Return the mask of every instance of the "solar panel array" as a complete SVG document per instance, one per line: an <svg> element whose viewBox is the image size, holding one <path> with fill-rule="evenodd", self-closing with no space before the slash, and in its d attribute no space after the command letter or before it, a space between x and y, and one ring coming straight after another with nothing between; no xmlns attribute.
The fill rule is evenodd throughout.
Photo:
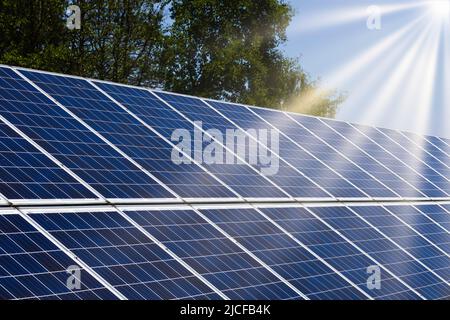
<svg viewBox="0 0 450 320"><path fill-rule="evenodd" d="M425 299L450 299L450 140L211 100L82 78L0 65L0 299L167 299L234 300ZM256 159L241 151L251 146L267 157ZM221 161L209 162L203 152L212 145L216 147L211 154ZM268 132L278 140L260 139L255 132ZM235 135L231 144L219 135L229 131ZM182 147L184 140L176 132L187 134L189 148ZM264 174L275 163L276 172ZM181 163L174 161L174 156L184 159Z"/></svg>

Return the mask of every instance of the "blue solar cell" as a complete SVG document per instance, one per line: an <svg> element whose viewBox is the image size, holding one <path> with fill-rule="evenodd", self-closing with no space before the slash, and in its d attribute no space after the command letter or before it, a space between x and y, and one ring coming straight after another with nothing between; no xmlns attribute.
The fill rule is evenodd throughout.
<svg viewBox="0 0 450 320"><path fill-rule="evenodd" d="M233 300L263 300L300 299L299 295L260 264L193 211L185 210L173 210L171 211L150 211L128 212L125 213L170 249L228 297Z"/></svg>
<svg viewBox="0 0 450 320"><path fill-rule="evenodd" d="M385 150L386 144L392 144L392 141L385 136L380 132L374 128L364 126L356 125L341 127L343 126L337 126L337 122L324 119L321 119L340 133L347 137L352 137L352 141L369 154L394 172L410 185L414 187L417 191L417 193L411 193L411 197L426 197L441 196L444 194L433 185L412 168L407 166L401 159L407 155L407 152L401 152L397 151L395 155L388 152L390 151Z"/></svg>
<svg viewBox="0 0 450 320"><path fill-rule="evenodd" d="M423 138L412 138L415 142L409 139L399 132L394 130L384 129L378 129L404 149L401 150L407 154L404 160L406 164L416 169L420 174L431 182L444 192L447 197L450 193L450 181L447 179L450 178L450 171L446 164L450 159L447 155L440 154L436 148L435 148ZM442 161L439 160L440 157Z"/></svg>
<svg viewBox="0 0 450 320"><path fill-rule="evenodd" d="M450 156L450 145L445 142L450 142L450 140L436 137L432 136L426 136L427 141L429 141L430 142L445 154L448 156Z"/></svg>
<svg viewBox="0 0 450 320"><path fill-rule="evenodd" d="M397 196L409 198L412 197L425 197L417 190L416 190L393 171L388 168L384 163L371 156L365 149L359 147L355 140L358 139L358 132L347 123L335 121L328 121L310 117L298 117L305 120L300 122L304 127L310 130L329 144L344 154L348 158L373 177L391 189ZM370 141L367 141L366 147L370 145ZM345 132L344 136L339 132Z"/></svg>
<svg viewBox="0 0 450 320"><path fill-rule="evenodd" d="M411 145L415 150L420 152L414 155L420 157L423 151L427 152L433 157L429 160L434 164L438 164L445 171L441 173L447 177L448 170L448 166L442 166L443 162L448 161L448 155L445 151L444 143L440 139L436 137L427 136L423 136L413 133L405 132L400 133L416 145ZM418 151L422 149L422 151Z"/></svg>
<svg viewBox="0 0 450 320"><path fill-rule="evenodd" d="M156 94L167 102L173 107L182 113L192 121L201 121L205 130L218 130L225 136L226 132L239 132L238 128L220 115L199 99L188 97L157 92ZM269 156L272 160L271 165L276 164L276 170L270 174L265 176L276 185L280 187L290 195L296 197L306 197L310 198L321 197L328 197L323 191L300 174L291 168L268 150L256 144L259 153ZM259 155L254 163L249 159L255 155L245 151L245 155L241 153L241 157L259 171L264 173L264 169L268 167L260 161ZM239 154L239 148L246 151L250 149L250 141L253 141L241 131L244 137L244 141L237 139L237 143L232 150ZM269 185L266 180L262 180L257 174L253 174L256 179L260 179L265 185ZM299 185L304 187L299 189ZM252 194L248 196L254 197Z"/></svg>
<svg viewBox="0 0 450 320"><path fill-rule="evenodd" d="M296 120L301 123L301 125L290 119L283 113L255 108L246 108L241 106L210 101L211 105L233 121L243 128L249 128L255 126L269 126L261 119L265 119L284 133L289 139L282 136L282 148L280 148L280 153L283 158L303 172L305 164L314 168L321 167L325 168L318 179L316 171L313 176L319 184L324 180L323 176L352 183L355 187L372 197L387 198L397 197L394 193L384 186L377 180L370 176L333 149L328 145L300 126L306 123L311 125L304 125L321 138L323 138L318 130L319 128L311 121L315 120L320 121L316 119L304 117L300 117ZM307 159L312 158L310 162L305 159L306 152L301 147L308 151L317 159L321 160L322 163L307 155ZM355 196L353 193L346 196L349 197ZM335 189L342 191L337 185ZM355 195L364 197L364 195L359 194ZM340 148L339 144L335 146Z"/></svg>
<svg viewBox="0 0 450 320"><path fill-rule="evenodd" d="M426 205L418 205L414 207L421 212L430 219L435 222L448 231L450 231L450 215L446 209L442 206L436 205L428 205L424 204Z"/></svg>
<svg viewBox="0 0 450 320"><path fill-rule="evenodd" d="M412 175L416 175L405 165L385 151L378 145L349 124L342 122L324 119L320 119L320 122L332 129L337 135L323 127L322 131L326 133L326 139L331 141L335 145L340 145L339 150L345 150L345 154L365 170L373 175L393 190L399 195L406 198L426 198L424 194L412 186L407 179ZM348 142L343 142L340 137ZM400 172L406 172L403 176Z"/></svg>
<svg viewBox="0 0 450 320"><path fill-rule="evenodd" d="M337 274L328 266L287 235L256 211L252 209L221 209L219 210L201 210L205 215L264 262L271 267L310 299L324 300L333 299L366 299L369 298L359 291L350 283ZM272 213L272 209L266 209Z"/></svg>
<svg viewBox="0 0 450 320"><path fill-rule="evenodd" d="M285 137L281 135L278 140L279 150L275 150L281 158L280 171L277 175L273 177L273 181L282 187L292 195L296 197L307 197L314 198L327 197L323 190L319 188L321 181L316 179L317 184L313 183L311 177L304 172L311 171L312 165L318 169L324 168L324 171L328 171L326 175L332 179L337 177L337 175L317 161L314 157L308 154ZM250 132L250 130L264 130L267 132L275 131L272 127L244 107L236 104L222 103L214 101L207 101L213 108L219 111L243 130ZM259 139L262 144L272 150L272 146L273 142L266 141ZM298 170L296 171L289 167L289 164ZM364 196L360 192L359 196Z"/></svg>
<svg viewBox="0 0 450 320"><path fill-rule="evenodd" d="M32 214L33 219L43 227L120 292L129 299L147 299L151 300L168 299L185 299L189 298L206 299L210 298L221 299L214 292L144 234L131 224L117 212L66 212L60 213Z"/></svg>
<svg viewBox="0 0 450 320"><path fill-rule="evenodd" d="M171 159L172 147L115 103L92 86L86 80L68 77L29 72L25 74L50 95L103 136L137 162L180 196L190 198L203 198L236 197L225 187L195 164L176 165Z"/></svg>
<svg viewBox="0 0 450 320"><path fill-rule="evenodd" d="M406 251L407 255L388 249L392 246L386 241L378 239L378 245L373 248L378 248L376 253L369 252L378 258L382 264L386 265L398 276L428 299L446 299L450 298L450 287L448 283L448 271L450 267L446 256L429 244L404 224L400 222L383 208L378 206L350 207L372 226L366 230L362 229L359 233L359 227L354 227L355 234L362 236L369 233L369 229L376 228L395 244L397 248L401 248ZM328 215L331 219L333 212L341 215L343 211L334 209L321 216L325 219ZM351 221L357 221L358 219L348 220ZM345 221L344 217L339 221ZM332 223L338 219L332 219Z"/></svg>
<svg viewBox="0 0 450 320"><path fill-rule="evenodd" d="M402 205L404 206L385 206L385 208L396 216L401 219L401 221L413 228L416 232L445 253L450 254L450 234L445 229L430 218L423 214L418 210L411 206ZM449 272L447 276L450 280L450 259L447 255L447 259L445 259L449 265Z"/></svg>
<svg viewBox="0 0 450 320"><path fill-rule="evenodd" d="M270 208L268 209L260 209L268 216L275 221L296 238L312 250L355 284L363 291L372 297L378 299L416 299L419 297L410 290L395 277L388 275L383 276L383 283L381 289L377 290L370 290L367 286L367 268L375 264L365 253L348 242L332 229L315 217L305 209L301 208Z"/></svg>
<svg viewBox="0 0 450 320"><path fill-rule="evenodd" d="M291 139L281 138L280 145L281 156L324 188L334 196L340 198L364 198L368 196L364 194L348 181L351 180L358 183L360 187L364 187L369 191L368 187L372 185L373 189L386 189L367 175L352 165L353 169L349 168L350 163L345 160L338 165L335 165L343 158L336 153L312 135L283 113L269 110L253 108L251 110L258 115L256 116L250 111L246 111L247 117L252 119L255 124L263 122L259 116L270 123ZM340 175L333 170L339 167L341 171ZM389 192L389 197L396 196ZM331 152L327 155L322 152ZM291 141L296 141L297 145ZM343 171L346 175L341 175ZM374 186L379 184L379 188ZM299 144L304 150L300 149ZM357 172L361 173L359 176Z"/></svg>
<svg viewBox="0 0 450 320"><path fill-rule="evenodd" d="M4 103L0 104L0 114L21 130L42 147L107 198L168 198L173 197L170 193L123 157L61 108L56 105L27 82L16 75L10 69L1 68L1 75L2 83L8 86L0 92L11 97Z"/></svg>
<svg viewBox="0 0 450 320"><path fill-rule="evenodd" d="M1 192L4 196L12 201L20 199L75 199L96 198L96 196L69 174L59 167L51 160L4 123L0 123L0 188ZM2 90L0 87L0 105L2 101Z"/></svg>
<svg viewBox="0 0 450 320"><path fill-rule="evenodd" d="M375 128L359 125L352 125L383 148L382 153L386 155L386 151L392 154L395 158L399 160L400 164L395 161L391 161L383 162L397 167L398 171L394 171L427 196L432 198L439 197L445 197L448 195L433 183L433 179L438 179L435 181L439 181L437 173L428 168L424 163L417 159L415 159L404 149L400 145L395 143L380 131Z"/></svg>
<svg viewBox="0 0 450 320"><path fill-rule="evenodd" d="M69 267L77 265L76 263L21 217L15 214L1 214L0 219L0 299L62 299L66 300L97 299L117 299L114 294L103 286L86 271L80 268L80 289L71 289L67 286L69 275L67 271Z"/></svg>
<svg viewBox="0 0 450 320"><path fill-rule="evenodd" d="M152 94L146 90L107 84L97 82L96 84L129 110L151 126L167 139L172 140L172 135L175 129L183 129L190 133L193 145L199 143L202 147L206 144L194 134L194 125L171 109ZM234 165L215 164L211 164L201 161L201 165L242 196L247 197L283 198L287 196L254 171L248 166L238 163ZM193 112L197 110L196 106L191 106Z"/></svg>

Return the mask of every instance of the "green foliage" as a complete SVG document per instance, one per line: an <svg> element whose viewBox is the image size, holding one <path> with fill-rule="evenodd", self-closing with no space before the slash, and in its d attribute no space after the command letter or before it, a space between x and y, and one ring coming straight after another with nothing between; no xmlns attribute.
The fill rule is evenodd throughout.
<svg viewBox="0 0 450 320"><path fill-rule="evenodd" d="M291 20L293 12L290 6L282 0L117 0L0 0L0 63L53 71L138 85L147 85L177 92L249 104L283 108L317 115L334 116L336 108L343 98L332 93L318 92L316 83L305 74L297 60L287 58L279 48L286 40L285 31ZM65 10L71 3L80 6L82 14L82 30L70 30L65 27L66 19Z"/></svg>

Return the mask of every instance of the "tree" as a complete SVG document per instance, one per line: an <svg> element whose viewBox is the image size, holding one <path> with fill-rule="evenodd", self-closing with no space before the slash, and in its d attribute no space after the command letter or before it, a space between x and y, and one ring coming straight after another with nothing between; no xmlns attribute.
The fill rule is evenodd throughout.
<svg viewBox="0 0 450 320"><path fill-rule="evenodd" d="M300 67L298 60L287 58L279 48L286 40L286 30L294 13L292 9L285 1L271 0L230 0L226 1L216 0L173 0L171 8L171 23L166 64L165 86L166 90L254 105L296 109L295 102L307 91L315 90L316 84L310 80ZM302 110L309 113L327 116L333 116L342 97L323 93Z"/></svg>
<svg viewBox="0 0 450 320"><path fill-rule="evenodd" d="M68 38L72 58L71 67L71 73L96 78L137 85L160 85L161 80L159 76L160 64L164 39L162 24L164 16L164 1L150 0L82 0L77 2L82 12L82 29L78 32L72 32Z"/></svg>
<svg viewBox="0 0 450 320"><path fill-rule="evenodd" d="M15 65L139 85L163 88L172 91L242 103L294 110L325 116L333 116L341 98L332 93L318 91L316 84L301 68L298 60L287 58L279 47L286 41L286 31L293 14L292 8L282 0L226 0L67 0L0 0L0 63ZM66 9L71 3L80 6L82 14L82 30L70 30L65 27Z"/></svg>
<svg viewBox="0 0 450 320"><path fill-rule="evenodd" d="M60 71L59 65L65 63L69 49L66 45L65 39L68 30L64 27L63 18L65 7L64 1L56 0L33 0L35 1L0 0L0 32L1 36L0 45L0 63L54 71Z"/></svg>

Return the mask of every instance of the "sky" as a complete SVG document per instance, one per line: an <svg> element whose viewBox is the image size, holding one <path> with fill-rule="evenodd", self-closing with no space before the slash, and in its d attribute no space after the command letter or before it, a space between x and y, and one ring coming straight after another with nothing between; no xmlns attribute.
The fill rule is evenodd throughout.
<svg viewBox="0 0 450 320"><path fill-rule="evenodd" d="M319 79L323 88L336 89L348 97L340 107L337 114L337 119L352 122L446 137L450 137L450 0L388 0L290 0L296 12L287 32L288 40L283 48L288 56L300 58L301 65L311 77Z"/></svg>

